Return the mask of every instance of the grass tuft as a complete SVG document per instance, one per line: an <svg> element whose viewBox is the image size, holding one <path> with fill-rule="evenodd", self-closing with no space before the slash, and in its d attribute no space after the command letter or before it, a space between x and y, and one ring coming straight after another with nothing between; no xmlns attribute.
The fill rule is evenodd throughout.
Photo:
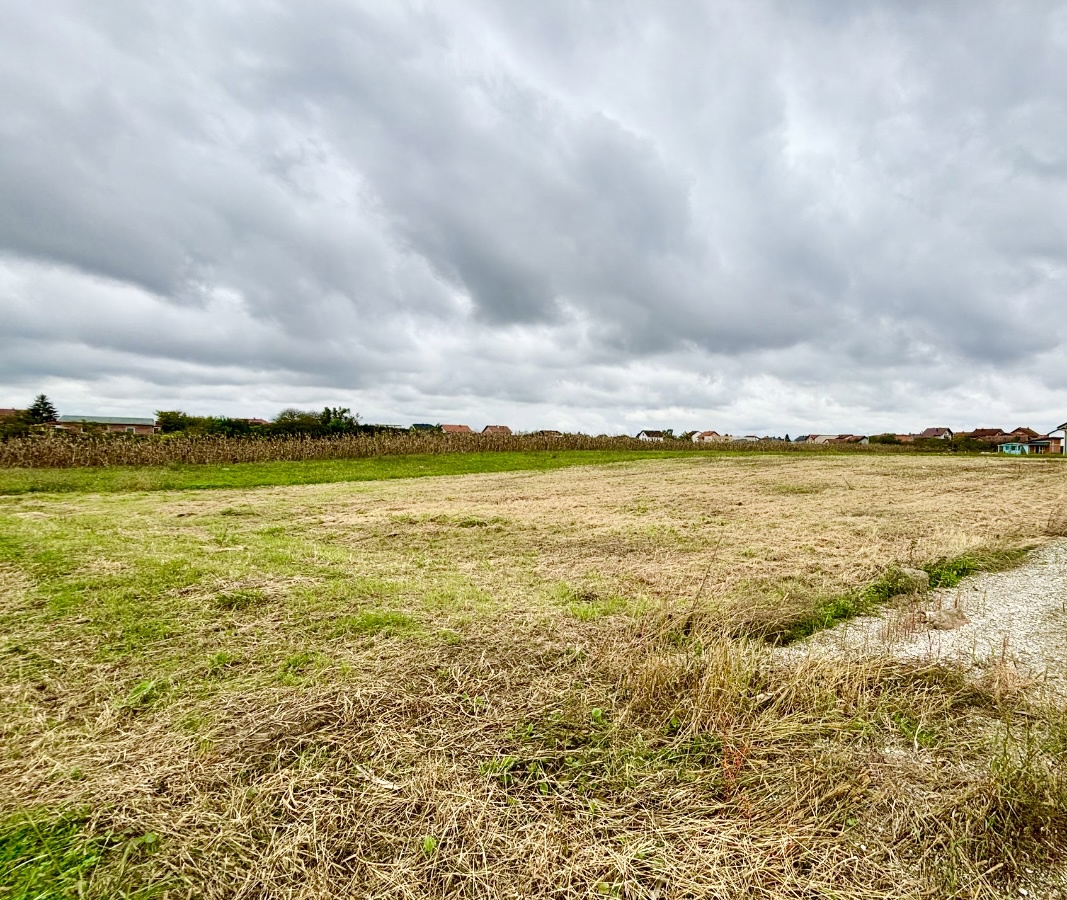
<svg viewBox="0 0 1067 900"><path fill-rule="evenodd" d="M153 832L136 835L93 832L88 814L77 811L56 812L39 809L17 814L0 822L0 896L7 900L70 900L85 898L89 900L147 900L164 892L165 884L162 880L146 879L138 867L160 847L160 837Z"/></svg>
<svg viewBox="0 0 1067 900"><path fill-rule="evenodd" d="M964 577L981 572L992 572L1003 571L1019 565L1033 548L1031 545L1026 547L992 548L972 551L952 557L943 557L922 567L930 577L930 587L935 588L948 588L957 586Z"/></svg>
<svg viewBox="0 0 1067 900"><path fill-rule="evenodd" d="M40 815L19 814L0 823L0 895L11 900L37 900L41 898L79 897L84 895L95 870L107 849L107 841L93 836L85 830L86 816L73 813L49 819Z"/></svg>
<svg viewBox="0 0 1067 900"><path fill-rule="evenodd" d="M258 606L268 600L263 590L252 588L227 591L217 594L214 599L215 604L222 609L233 610L243 610Z"/></svg>
<svg viewBox="0 0 1067 900"><path fill-rule="evenodd" d="M120 705L123 709L132 710L152 706L161 700L170 690L170 684L164 679L147 679L137 683Z"/></svg>
<svg viewBox="0 0 1067 900"><path fill-rule="evenodd" d="M343 616L330 621L327 632L333 637L356 635L400 634L411 633L417 630L417 623L409 616L401 612L386 610L368 610L352 616Z"/></svg>

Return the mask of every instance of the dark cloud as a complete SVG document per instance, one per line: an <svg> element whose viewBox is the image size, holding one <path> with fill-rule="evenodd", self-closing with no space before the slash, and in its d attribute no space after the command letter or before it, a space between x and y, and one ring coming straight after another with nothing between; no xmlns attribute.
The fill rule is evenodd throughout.
<svg viewBox="0 0 1067 900"><path fill-rule="evenodd" d="M782 431L962 426L990 416L1062 420L1067 232L1067 15L1060 4L745 2L466 4L312 2L296 6L9 3L0 42L0 379L10 406L45 388L63 405L134 411L173 405L263 415L290 404L344 402L379 420L462 419L615 431L659 424Z"/></svg>

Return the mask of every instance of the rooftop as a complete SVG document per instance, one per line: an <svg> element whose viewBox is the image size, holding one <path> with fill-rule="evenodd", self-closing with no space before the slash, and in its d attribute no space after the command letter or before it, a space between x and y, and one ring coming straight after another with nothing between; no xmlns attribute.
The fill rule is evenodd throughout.
<svg viewBox="0 0 1067 900"><path fill-rule="evenodd" d="M76 415L60 415L56 421L61 424L76 424L81 423L111 425L128 425L155 426L155 418L135 417L119 417Z"/></svg>

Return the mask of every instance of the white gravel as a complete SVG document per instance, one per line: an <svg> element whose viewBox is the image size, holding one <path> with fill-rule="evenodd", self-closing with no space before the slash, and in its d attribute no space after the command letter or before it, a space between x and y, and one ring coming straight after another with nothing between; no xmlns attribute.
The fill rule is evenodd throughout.
<svg viewBox="0 0 1067 900"><path fill-rule="evenodd" d="M963 580L958 587L931 591L917 603L884 610L880 616L858 618L839 627L820 632L803 643L787 649L793 652L856 652L889 653L899 658L954 662L980 674L992 664L1003 664L1025 680L1046 685L1053 694L1067 698L1067 541L1059 541L1036 550L1023 565L1005 572L974 575ZM962 611L968 622L950 630L931 629L923 620L922 613L955 607Z"/></svg>

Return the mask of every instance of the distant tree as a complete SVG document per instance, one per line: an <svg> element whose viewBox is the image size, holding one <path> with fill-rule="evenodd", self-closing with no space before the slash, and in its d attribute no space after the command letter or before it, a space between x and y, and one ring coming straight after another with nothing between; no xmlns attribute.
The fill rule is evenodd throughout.
<svg viewBox="0 0 1067 900"><path fill-rule="evenodd" d="M916 438L913 443L913 449L929 452L951 452L955 449L948 445L951 443L947 440L939 438Z"/></svg>
<svg viewBox="0 0 1067 900"><path fill-rule="evenodd" d="M251 434L252 427L247 420L218 416L190 416L181 411L157 411L156 419L163 434L180 433L194 435L245 436Z"/></svg>
<svg viewBox="0 0 1067 900"><path fill-rule="evenodd" d="M320 421L324 428L333 433L349 433L359 430L359 414L351 414L350 408L335 408L325 407L320 416Z"/></svg>
<svg viewBox="0 0 1067 900"><path fill-rule="evenodd" d="M678 439L683 440L691 441L693 437L696 433L696 431L688 431L681 434Z"/></svg>
<svg viewBox="0 0 1067 900"><path fill-rule="evenodd" d="M293 408L286 408L279 412L273 421L277 424L306 423L309 420L319 421L319 414L310 411Z"/></svg>
<svg viewBox="0 0 1067 900"><path fill-rule="evenodd" d="M784 437L784 441L789 442L791 441L790 435L787 432Z"/></svg>
<svg viewBox="0 0 1067 900"><path fill-rule="evenodd" d="M219 416L197 417L189 430L198 434L213 435L230 437L245 436L251 434L251 425L245 420Z"/></svg>
<svg viewBox="0 0 1067 900"><path fill-rule="evenodd" d="M873 444L900 444L902 443L896 434L890 433L884 433L886 434L874 435L869 438L869 442Z"/></svg>
<svg viewBox="0 0 1067 900"><path fill-rule="evenodd" d="M0 418L0 441L8 438L29 436L32 432L32 430L25 410L21 410L12 415Z"/></svg>
<svg viewBox="0 0 1067 900"><path fill-rule="evenodd" d="M338 408L325 407L320 413L294 408L287 408L278 413L271 424L248 431L255 433L323 436L333 434L350 434L373 430L371 426L360 425L358 414L353 414L349 408L337 407Z"/></svg>
<svg viewBox="0 0 1067 900"><path fill-rule="evenodd" d="M323 435L328 433L328 427L323 424L322 417L319 413L293 408L288 408L283 410L275 417L274 421L266 430L271 434L308 435Z"/></svg>
<svg viewBox="0 0 1067 900"><path fill-rule="evenodd" d="M36 397L33 403L26 412L26 418L32 424L42 424L53 423L57 420L58 415L55 407L47 397L42 393Z"/></svg>
<svg viewBox="0 0 1067 900"><path fill-rule="evenodd" d="M965 434L955 435L950 441L941 441L948 444L951 452L988 452L995 449L995 444L977 439Z"/></svg>
<svg viewBox="0 0 1067 900"><path fill-rule="evenodd" d="M162 434L178 432L187 430L192 422L192 417L179 410L173 410L169 411L156 411L156 419Z"/></svg>

